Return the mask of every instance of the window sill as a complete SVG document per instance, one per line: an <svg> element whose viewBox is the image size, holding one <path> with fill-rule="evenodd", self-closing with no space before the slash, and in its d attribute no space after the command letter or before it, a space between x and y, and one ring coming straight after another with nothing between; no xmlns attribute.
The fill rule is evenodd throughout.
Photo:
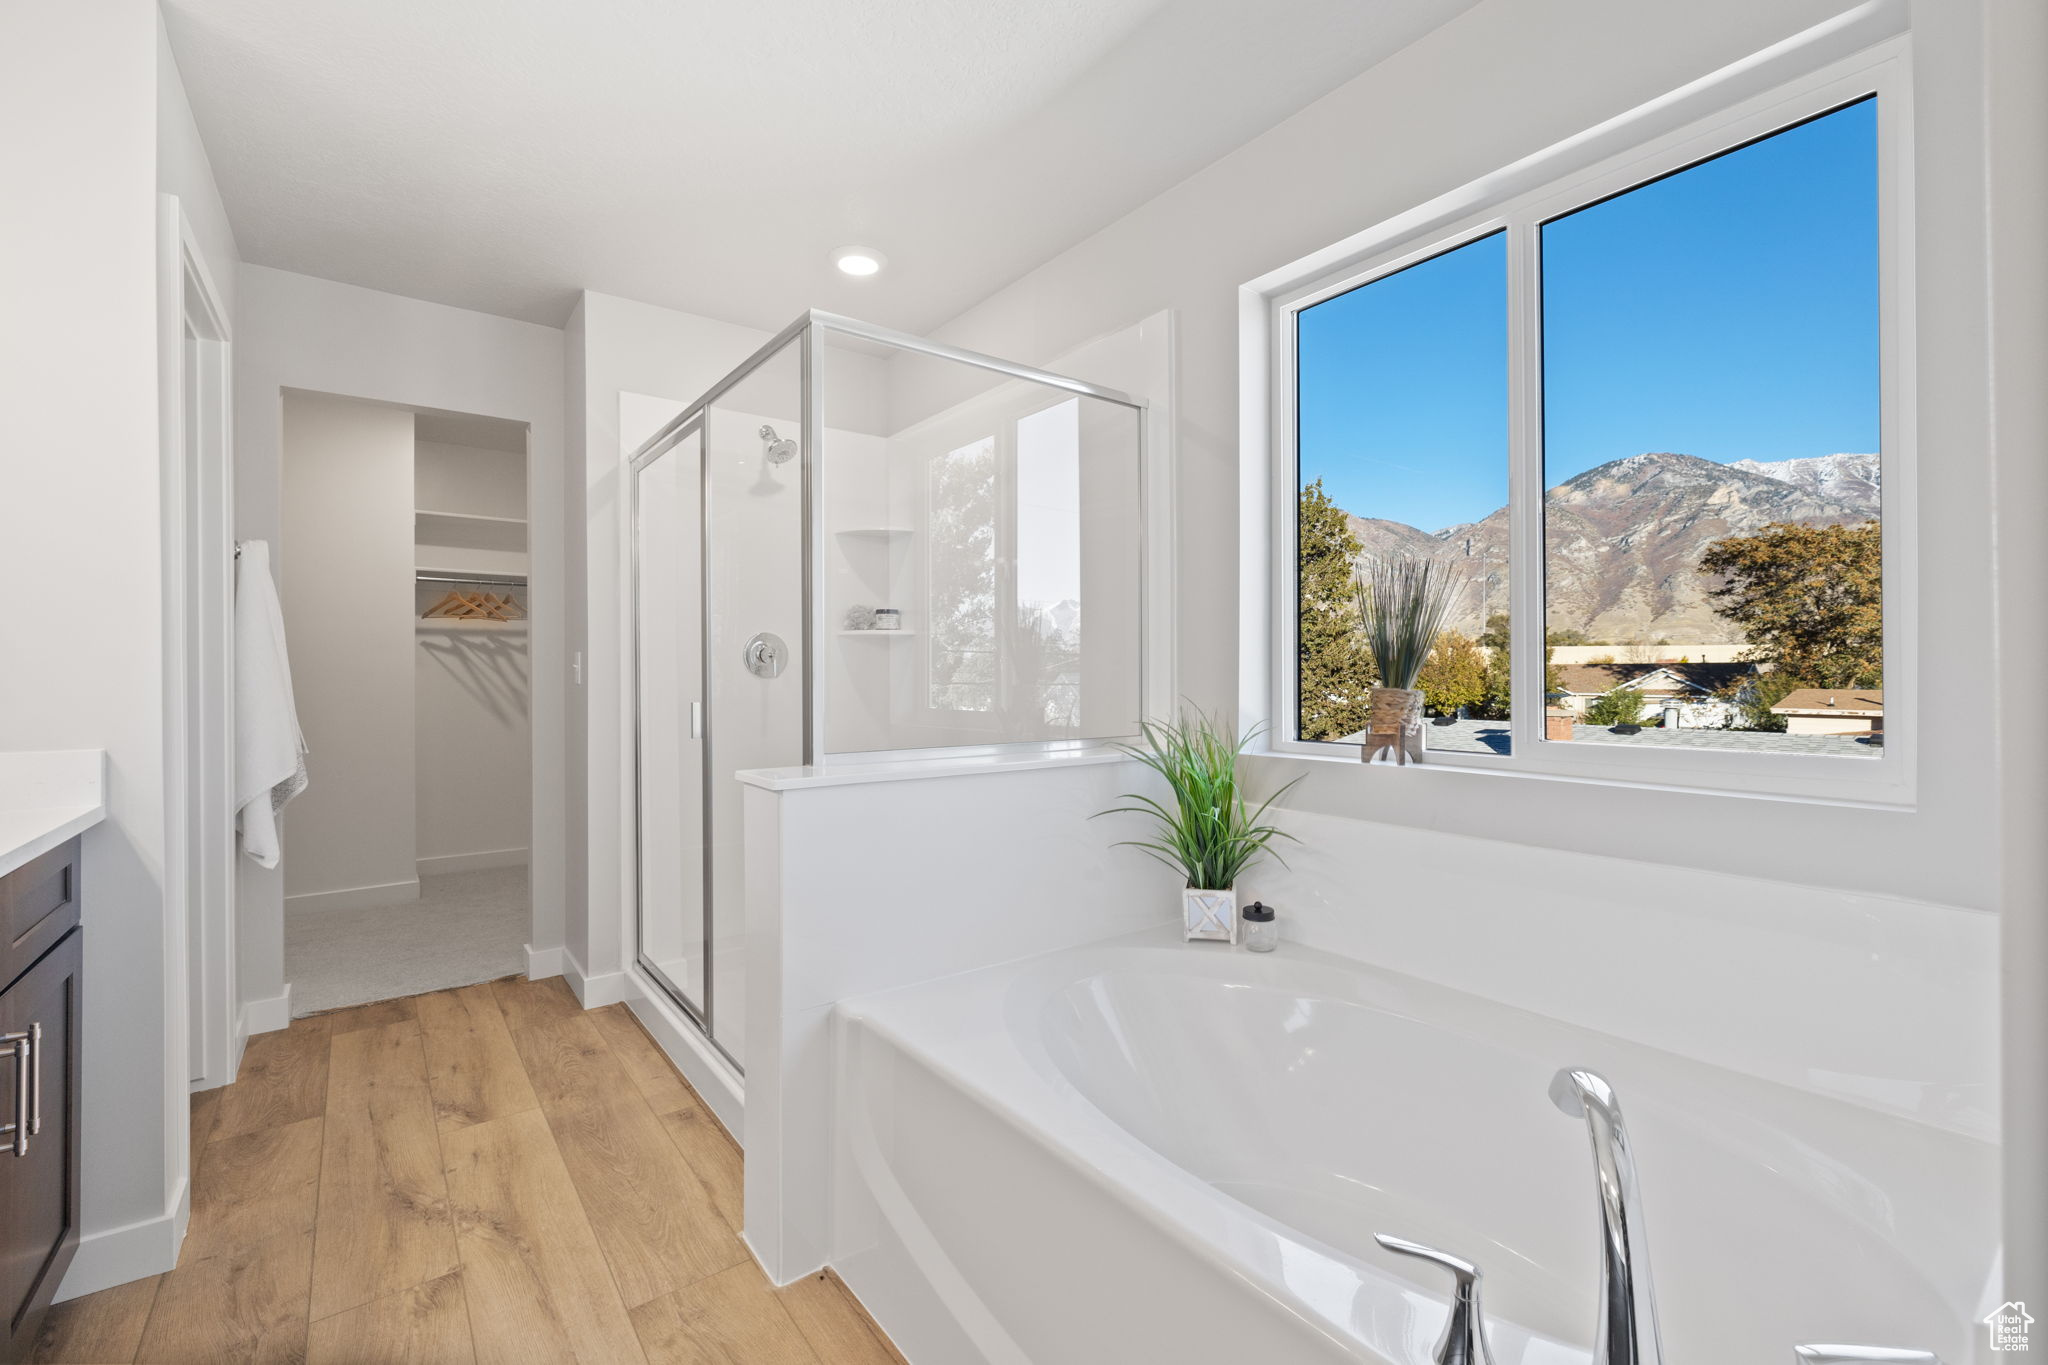
<svg viewBox="0 0 2048 1365"><path fill-rule="evenodd" d="M1657 762L1662 757L1616 746L1606 746L1616 752L1558 762L1563 756L1546 752L1535 758L1457 753L1432 754L1423 764L1401 766L1382 761L1369 766L1372 772L1439 773L1698 795L1910 813L1917 807L1909 784L1901 779L1877 774L1813 774L1805 765L1868 762L1872 760L1816 758L1798 755L1733 755L1746 765L1739 779L1682 763ZM1249 751L1247 757L1260 761L1282 761L1366 769L1353 746L1281 741ZM1753 767L1760 758L1787 758L1789 772L1759 777ZM1566 747L1539 742L1542 751Z"/></svg>

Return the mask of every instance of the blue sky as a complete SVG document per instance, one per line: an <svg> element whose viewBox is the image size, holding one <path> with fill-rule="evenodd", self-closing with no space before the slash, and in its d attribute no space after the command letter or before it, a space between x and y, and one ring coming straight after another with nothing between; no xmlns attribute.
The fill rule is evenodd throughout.
<svg viewBox="0 0 2048 1365"><path fill-rule="evenodd" d="M1878 449L1878 336L1875 102L1868 100L1546 225L1543 232L1546 485L1554 485L1598 464L1649 450L1679 451L1715 461L1770 460ZM1318 478L1346 510L1435 530L1486 515L1506 503L1505 238L1496 234L1306 310L1300 316L1300 440L1303 484Z"/></svg>

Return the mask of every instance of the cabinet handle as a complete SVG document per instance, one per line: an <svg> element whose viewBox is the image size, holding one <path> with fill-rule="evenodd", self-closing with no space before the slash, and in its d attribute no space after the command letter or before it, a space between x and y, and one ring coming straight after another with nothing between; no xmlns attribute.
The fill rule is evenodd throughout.
<svg viewBox="0 0 2048 1365"><path fill-rule="evenodd" d="M15 1063L12 1113L14 1121L0 1126L0 1138L11 1138L11 1153L18 1158L28 1155L28 1139L32 1130L31 1102L34 1030L0 1034L0 1045L12 1053Z"/></svg>
<svg viewBox="0 0 2048 1365"><path fill-rule="evenodd" d="M29 1132L31 1136L39 1135L42 1129L41 1094L43 1029L40 1022L32 1022L29 1028L28 1055L30 1075L30 1101Z"/></svg>

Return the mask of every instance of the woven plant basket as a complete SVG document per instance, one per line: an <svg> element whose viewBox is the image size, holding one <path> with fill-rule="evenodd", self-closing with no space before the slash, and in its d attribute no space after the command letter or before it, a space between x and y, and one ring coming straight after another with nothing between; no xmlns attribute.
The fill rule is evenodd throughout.
<svg viewBox="0 0 2048 1365"><path fill-rule="evenodd" d="M1422 721L1424 695L1420 690L1376 687L1370 693L1365 743L1360 757L1368 764L1384 751L1395 764L1420 763L1424 760L1425 742Z"/></svg>

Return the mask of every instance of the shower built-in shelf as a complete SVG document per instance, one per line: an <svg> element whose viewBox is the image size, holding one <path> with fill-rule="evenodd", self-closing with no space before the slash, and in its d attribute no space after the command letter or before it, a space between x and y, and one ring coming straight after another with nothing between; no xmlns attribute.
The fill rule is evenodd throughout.
<svg viewBox="0 0 2048 1365"><path fill-rule="evenodd" d="M522 552L527 548L527 523L525 519L467 513L416 509L416 543L444 547Z"/></svg>
<svg viewBox="0 0 2048 1365"><path fill-rule="evenodd" d="M848 629L837 632L842 637L892 637L905 638L914 636L916 632L910 629L896 628L898 629Z"/></svg>
<svg viewBox="0 0 2048 1365"><path fill-rule="evenodd" d="M911 528L889 527L853 527L837 529L836 534L841 536L874 539L892 539L911 536L915 533Z"/></svg>

